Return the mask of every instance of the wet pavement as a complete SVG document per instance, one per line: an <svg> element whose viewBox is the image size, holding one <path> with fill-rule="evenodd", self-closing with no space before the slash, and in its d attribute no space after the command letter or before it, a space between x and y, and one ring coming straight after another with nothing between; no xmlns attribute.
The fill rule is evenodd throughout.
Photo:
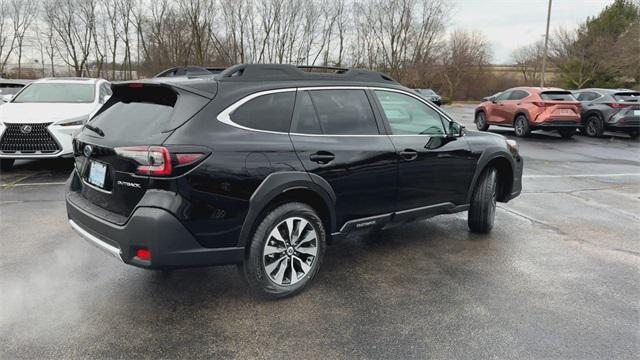
<svg viewBox="0 0 640 360"><path fill-rule="evenodd" d="M295 298L266 302L253 298L235 266L181 270L168 273L147 271L123 265L81 240L68 226L63 199L64 184L73 164L69 161L19 162L13 170L0 176L0 358L307 358L311 359L358 358L533 358L584 359L621 358L636 359L640 350L640 142L618 135L595 140L580 136L566 142L555 134L541 132L519 142L525 161L523 194L508 204L499 204L495 229L488 237L468 233L465 213L442 216L365 236L352 236L328 248L324 264L313 285ZM471 129L472 106L454 106L445 109ZM513 138L511 129L491 129Z"/></svg>

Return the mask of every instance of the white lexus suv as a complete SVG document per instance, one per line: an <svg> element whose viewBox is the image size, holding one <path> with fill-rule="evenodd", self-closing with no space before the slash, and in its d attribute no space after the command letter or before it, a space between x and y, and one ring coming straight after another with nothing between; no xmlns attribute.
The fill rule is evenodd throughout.
<svg viewBox="0 0 640 360"><path fill-rule="evenodd" d="M72 137L109 98L112 92L110 83L102 79L44 79L32 82L15 95L7 95L2 98L8 103L0 107L0 169L6 171L11 169L16 159L33 159L63 157L73 156Z"/></svg>

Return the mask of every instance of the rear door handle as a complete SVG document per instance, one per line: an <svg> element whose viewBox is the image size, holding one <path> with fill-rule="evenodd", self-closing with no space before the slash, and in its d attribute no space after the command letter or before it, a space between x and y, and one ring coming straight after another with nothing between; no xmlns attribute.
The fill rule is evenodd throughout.
<svg viewBox="0 0 640 360"><path fill-rule="evenodd" d="M405 160L410 161L415 160L418 156L418 152L414 150L410 149L406 149L403 151L399 152L400 156L402 156Z"/></svg>
<svg viewBox="0 0 640 360"><path fill-rule="evenodd" d="M324 151L320 151L310 155L310 160L317 163L322 164L326 164L330 162L335 159L335 155L332 153Z"/></svg>

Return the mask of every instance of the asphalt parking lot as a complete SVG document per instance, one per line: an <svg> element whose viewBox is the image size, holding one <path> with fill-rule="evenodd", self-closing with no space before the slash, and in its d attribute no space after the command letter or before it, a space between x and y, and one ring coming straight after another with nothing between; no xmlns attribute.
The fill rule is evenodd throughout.
<svg viewBox="0 0 640 360"><path fill-rule="evenodd" d="M328 248L320 274L310 288L294 298L266 303L253 297L234 266L181 270L170 273L152 272L123 265L84 242L68 227L63 199L64 183L73 165L70 161L18 162L14 170L0 176L0 358L230 358L513 358L636 359L640 351L640 143L621 135L595 139L578 136L568 142L551 133L538 133L519 142L525 161L523 194L508 204L500 204L494 231L488 236L472 235L467 230L466 213L438 217L367 236L353 236ZM471 128L473 106L446 107L446 111ZM510 129L491 130L513 138Z"/></svg>

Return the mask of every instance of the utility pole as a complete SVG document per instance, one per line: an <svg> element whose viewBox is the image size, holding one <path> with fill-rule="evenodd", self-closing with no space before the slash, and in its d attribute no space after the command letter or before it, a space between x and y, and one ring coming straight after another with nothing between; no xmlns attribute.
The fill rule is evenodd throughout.
<svg viewBox="0 0 640 360"><path fill-rule="evenodd" d="M546 28L544 47L544 50L542 62L542 69L541 82L540 87L544 87L545 78L546 70L546 62L548 50L549 31L550 23L551 10L552 4L552 0L549 0L548 5L548 10Z"/></svg>

